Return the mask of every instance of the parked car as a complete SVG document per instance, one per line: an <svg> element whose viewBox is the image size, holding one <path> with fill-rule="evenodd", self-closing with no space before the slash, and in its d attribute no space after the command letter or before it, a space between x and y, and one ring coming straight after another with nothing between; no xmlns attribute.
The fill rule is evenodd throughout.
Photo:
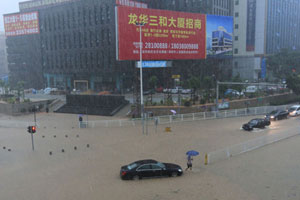
<svg viewBox="0 0 300 200"><path fill-rule="evenodd" d="M126 180L133 179L131 180L136 180L144 178L157 177L162 177L167 176L165 177L171 176L172 177L181 176L183 172L182 168L178 165L170 163L163 163L153 160L150 159L146 160L140 160L132 163L121 167L120 174L121 179Z"/></svg>
<svg viewBox="0 0 300 200"><path fill-rule="evenodd" d="M248 93L254 93L258 91L258 90L257 86L247 86L245 92Z"/></svg>
<svg viewBox="0 0 300 200"><path fill-rule="evenodd" d="M242 128L245 130L250 131L251 131L255 128L265 128L265 126L269 126L270 125L270 121L267 119L255 118L257 119L253 119L248 122L249 123L243 124Z"/></svg>
<svg viewBox="0 0 300 200"><path fill-rule="evenodd" d="M245 94L242 92L238 92L237 90L231 89L227 89L224 94L226 96L230 95L235 96L241 96Z"/></svg>
<svg viewBox="0 0 300 200"><path fill-rule="evenodd" d="M155 94L155 93L154 89L149 89L151 90L147 90L143 91L143 94L146 95Z"/></svg>
<svg viewBox="0 0 300 200"><path fill-rule="evenodd" d="M289 114L289 112L288 111L280 110L275 110L265 116L266 119L271 120L276 120L287 119Z"/></svg>
<svg viewBox="0 0 300 200"><path fill-rule="evenodd" d="M289 115L292 116L296 116L300 114L300 105L294 105L288 109Z"/></svg>
<svg viewBox="0 0 300 200"><path fill-rule="evenodd" d="M183 94L188 94L192 93L192 89L182 89L181 92Z"/></svg>
<svg viewBox="0 0 300 200"><path fill-rule="evenodd" d="M163 89L163 93L166 93L171 92L171 89L165 88Z"/></svg>

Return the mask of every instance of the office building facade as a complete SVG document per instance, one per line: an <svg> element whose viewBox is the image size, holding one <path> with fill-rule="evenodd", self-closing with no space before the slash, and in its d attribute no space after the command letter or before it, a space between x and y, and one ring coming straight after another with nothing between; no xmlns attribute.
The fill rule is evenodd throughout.
<svg viewBox="0 0 300 200"><path fill-rule="evenodd" d="M233 74L239 74L243 79L256 80L268 78L265 61L267 56L278 52L282 49L286 49L299 50L300 46L300 38L296 36L300 28L300 15L298 11L300 8L300 0L288 0L284 1L272 0L235 0L234 3L234 49Z"/></svg>
<svg viewBox="0 0 300 200"><path fill-rule="evenodd" d="M4 32L0 32L0 77L5 76L8 72L7 62L6 47L5 40L6 38Z"/></svg>

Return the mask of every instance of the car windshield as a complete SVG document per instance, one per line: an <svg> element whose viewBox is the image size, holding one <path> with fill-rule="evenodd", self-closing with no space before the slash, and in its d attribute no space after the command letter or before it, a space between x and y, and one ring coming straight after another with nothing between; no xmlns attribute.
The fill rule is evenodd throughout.
<svg viewBox="0 0 300 200"><path fill-rule="evenodd" d="M138 165L135 163L131 163L133 164L129 164L127 167L129 171L130 170L137 167Z"/></svg>
<svg viewBox="0 0 300 200"><path fill-rule="evenodd" d="M258 121L259 120L251 120L249 123L249 124L254 125L256 125Z"/></svg>
<svg viewBox="0 0 300 200"><path fill-rule="evenodd" d="M297 108L298 107L291 107L289 110L289 112L295 111Z"/></svg>
<svg viewBox="0 0 300 200"><path fill-rule="evenodd" d="M277 110L275 110L271 112L270 115L274 115L278 113L280 111Z"/></svg>

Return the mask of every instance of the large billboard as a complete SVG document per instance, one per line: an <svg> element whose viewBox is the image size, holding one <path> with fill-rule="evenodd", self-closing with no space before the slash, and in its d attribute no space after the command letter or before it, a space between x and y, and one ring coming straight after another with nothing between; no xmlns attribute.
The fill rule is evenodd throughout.
<svg viewBox="0 0 300 200"><path fill-rule="evenodd" d="M206 25L206 40L207 38L206 47L207 55L208 57L213 56L219 57L228 56L232 56L233 54L233 18L231 17L225 16L207 15L206 20L207 18Z"/></svg>
<svg viewBox="0 0 300 200"><path fill-rule="evenodd" d="M14 14L4 15L4 22L5 34L7 37L12 36L27 35L40 33L38 16L38 12L31 12L27 13L22 13Z"/></svg>
<svg viewBox="0 0 300 200"><path fill-rule="evenodd" d="M206 53L205 48L206 38L205 33L206 27L206 16L202 14L198 14L160 10L136 8L119 6L117 9L116 25L117 29L117 60L139 60L140 54L140 28L135 23L146 23L142 28L142 36L143 50L142 52L143 60L164 60L187 59L206 59Z"/></svg>

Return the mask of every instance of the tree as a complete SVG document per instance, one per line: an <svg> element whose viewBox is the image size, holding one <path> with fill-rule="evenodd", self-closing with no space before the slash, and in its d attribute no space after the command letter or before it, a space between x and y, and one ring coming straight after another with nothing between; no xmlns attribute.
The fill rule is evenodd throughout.
<svg viewBox="0 0 300 200"><path fill-rule="evenodd" d="M197 91L200 87L200 78L194 76L192 77L189 79L188 79L187 83L188 81L188 86L193 90L191 94L191 99L193 100L193 104L195 104L195 95Z"/></svg>
<svg viewBox="0 0 300 200"><path fill-rule="evenodd" d="M233 85L232 88L233 89L238 91L241 92L243 88L243 85ZM237 74L234 78L233 76L232 82L242 82L242 81L239 74Z"/></svg>
<svg viewBox="0 0 300 200"><path fill-rule="evenodd" d="M272 71L275 77L281 79L285 79L291 75L291 74L296 72L300 72L300 52L298 51L290 51L286 49L283 49L278 53L271 56L267 58L267 64L268 70Z"/></svg>
<svg viewBox="0 0 300 200"><path fill-rule="evenodd" d="M293 91L296 95L300 95L300 75L293 74L291 75L286 79L287 83L287 87Z"/></svg>
<svg viewBox="0 0 300 200"><path fill-rule="evenodd" d="M205 92L204 95L205 93L204 97L205 101L209 100L212 96L212 90L210 89L213 89L215 84L214 83L214 79L210 76L205 76L202 81L201 85L204 86L201 88L203 88Z"/></svg>
<svg viewBox="0 0 300 200"><path fill-rule="evenodd" d="M158 80L157 76L151 76L149 80L149 85L151 89L151 90L155 91L155 89L157 86ZM151 105L152 103L152 91L150 92L151 98Z"/></svg>
<svg viewBox="0 0 300 200"><path fill-rule="evenodd" d="M18 98L20 102L21 92L22 90L23 99L25 99L24 86L25 82L23 81L18 81L17 84Z"/></svg>
<svg viewBox="0 0 300 200"><path fill-rule="evenodd" d="M6 92L5 85L6 85L4 81L0 79L0 89L1 87L3 91L4 88L4 95Z"/></svg>

